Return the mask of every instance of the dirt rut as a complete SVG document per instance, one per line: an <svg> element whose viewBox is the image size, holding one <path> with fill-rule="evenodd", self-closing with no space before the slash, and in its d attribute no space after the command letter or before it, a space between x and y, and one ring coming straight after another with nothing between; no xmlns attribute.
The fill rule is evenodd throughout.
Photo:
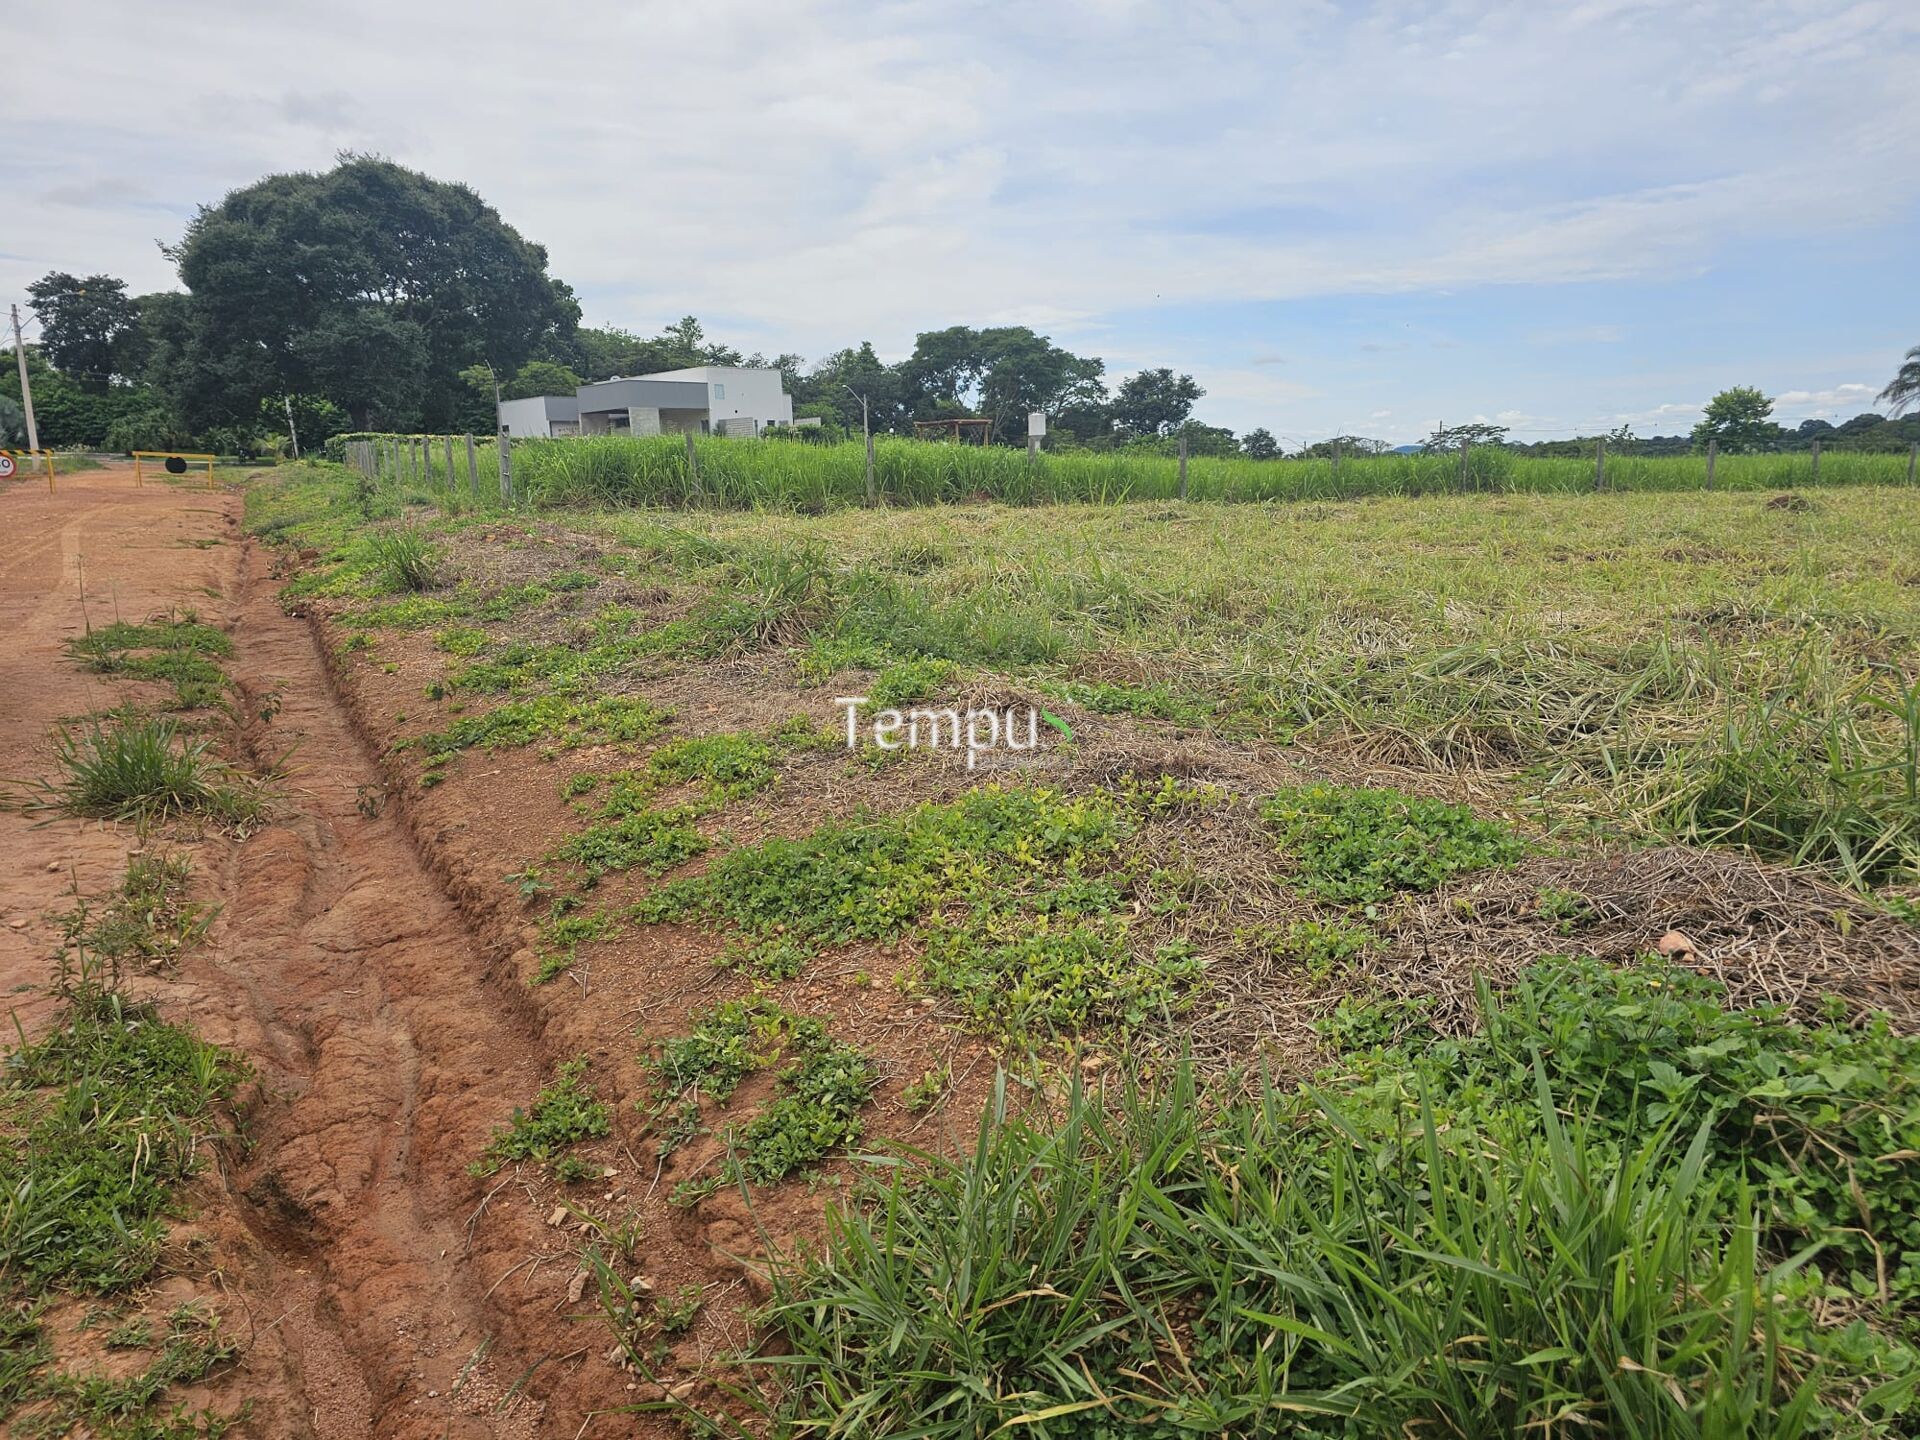
<svg viewBox="0 0 1920 1440"><path fill-rule="evenodd" d="M541 1434L549 1406L572 1435L583 1413L621 1401L605 1368L582 1360L604 1346L604 1329L569 1319L573 1249L520 1203L481 1207L488 1190L466 1172L492 1129L542 1085L549 1069L525 1008L486 978L486 949L420 863L399 820L383 811L380 776L333 702L311 630L281 612L261 554L249 547L235 597L233 674L252 713L278 708L247 731L256 762L275 762L288 749L278 820L231 851L226 914L214 955L252 1021L247 1045L272 1095L253 1127L254 1157L233 1177L259 1237L278 1258L271 1281L284 1289L295 1386L314 1435L480 1436ZM598 1434L628 1428L609 1417Z"/></svg>

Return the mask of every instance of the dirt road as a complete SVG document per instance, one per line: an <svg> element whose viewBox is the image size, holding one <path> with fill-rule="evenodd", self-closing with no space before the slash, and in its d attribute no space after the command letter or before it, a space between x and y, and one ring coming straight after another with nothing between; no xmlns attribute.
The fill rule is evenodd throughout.
<svg viewBox="0 0 1920 1440"><path fill-rule="evenodd" d="M238 727L228 740L256 768L284 765L272 820L249 836L168 837L193 852L204 898L224 906L207 946L145 984L171 1015L247 1055L261 1079L246 1125L254 1145L205 1178L193 1227L207 1243L193 1282L218 1294L247 1353L215 1402L254 1401L253 1433L277 1436L513 1436L635 1433L630 1416L582 1420L629 1397L598 1357L606 1332L582 1313L571 1243L519 1205L482 1205L491 1187L466 1173L491 1129L536 1092L551 1068L515 986L489 979L488 948L422 866L397 818L385 811L380 774L333 703L310 629L280 611L266 555L240 538L238 495L132 481L128 468L0 488L0 775L17 781L48 773L46 734L59 719L116 704L115 686L77 670L61 649L88 625L188 608L231 633ZM48 913L114 884L140 838L124 827L0 811L0 978L30 1035L49 1011L43 988L57 935Z"/></svg>

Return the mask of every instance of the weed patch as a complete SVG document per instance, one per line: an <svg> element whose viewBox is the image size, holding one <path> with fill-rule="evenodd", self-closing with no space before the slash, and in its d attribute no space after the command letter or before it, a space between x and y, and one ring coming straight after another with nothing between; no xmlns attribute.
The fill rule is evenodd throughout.
<svg viewBox="0 0 1920 1440"><path fill-rule="evenodd" d="M495 1129L481 1158L470 1167L472 1174L483 1176L495 1174L507 1163L528 1160L544 1165L581 1140L607 1135L612 1124L609 1107L595 1098L585 1081L589 1060L582 1055L560 1065L553 1083L541 1091L532 1106L524 1111L516 1109L509 1125Z"/></svg>
<svg viewBox="0 0 1920 1440"><path fill-rule="evenodd" d="M228 680L218 661L231 653L231 642L223 632L204 624L189 612L186 616L157 618L142 624L115 622L69 643L68 654L94 672L173 685L176 709L194 709L217 705L225 695Z"/></svg>
<svg viewBox="0 0 1920 1440"><path fill-rule="evenodd" d="M754 941L780 940L810 950L849 941L915 939L923 945L925 982L961 1004L979 1026L1016 1033L1077 1029L1095 1023L1134 1024L1181 1007L1181 992L1202 971L1201 961L1178 946L1163 946L1148 958L1131 953L1126 899L1134 863L1124 851L1140 801L1099 793L1074 798L1043 788L988 786L946 804L926 804L904 814L825 826L798 840L775 839L721 855L702 876L671 882L636 906L636 919L651 920L692 916L732 923Z"/></svg>
<svg viewBox="0 0 1920 1440"><path fill-rule="evenodd" d="M525 701L510 702L480 715L461 717L445 731L432 733L404 743L419 747L430 757L441 757L478 745L494 748L526 746L538 742L552 742L569 749L588 744L632 744L650 740L658 735L670 718L669 713L637 697L612 697L584 700L545 694Z"/></svg>
<svg viewBox="0 0 1920 1440"><path fill-rule="evenodd" d="M214 909L186 898L193 868L187 855L158 853L133 856L119 888L96 905L85 901L59 918L67 944L112 964L135 958L153 967L168 963L203 938L214 917Z"/></svg>
<svg viewBox="0 0 1920 1440"><path fill-rule="evenodd" d="M651 1115L657 1123L670 1117L663 1154L692 1134L701 1096L723 1105L747 1075L785 1061L777 1073L774 1095L730 1135L744 1177L761 1185L773 1182L856 1141L862 1132L860 1113L877 1082L877 1070L859 1050L831 1039L820 1020L795 1016L762 997L723 1002L698 1021L690 1034L664 1041L651 1063L658 1083Z"/></svg>
<svg viewBox="0 0 1920 1440"><path fill-rule="evenodd" d="M0 1275L38 1290L57 1283L104 1293L143 1279L155 1265L174 1186L196 1170L205 1142L218 1133L217 1108L231 1098L244 1074L237 1060L112 989L111 965L103 959L68 953L59 979L66 1010L54 1031L7 1057L0 1105Z"/></svg>
<svg viewBox="0 0 1920 1440"><path fill-rule="evenodd" d="M1355 789L1319 784L1276 793L1262 808L1263 817L1274 827L1279 845L1293 856L1303 890L1342 904L1371 904L1401 893L1431 891L1457 873L1514 864L1527 852L1525 843L1503 824L1480 820L1467 807L1382 789Z"/></svg>
<svg viewBox="0 0 1920 1440"><path fill-rule="evenodd" d="M432 590L440 583L438 553L420 532L411 528L374 533L366 538L377 572L385 588L392 591L421 592Z"/></svg>

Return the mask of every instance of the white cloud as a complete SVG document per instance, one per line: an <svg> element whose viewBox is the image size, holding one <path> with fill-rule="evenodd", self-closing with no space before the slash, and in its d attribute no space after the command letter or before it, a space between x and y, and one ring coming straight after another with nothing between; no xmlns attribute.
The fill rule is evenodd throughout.
<svg viewBox="0 0 1920 1440"><path fill-rule="evenodd" d="M899 355L917 330L963 321L1029 322L1065 337L1097 334L1139 352L1110 318L1119 311L1358 294L1402 295L1698 273L1732 242L1887 222L1920 201L1910 142L1920 130L1920 88L1911 84L1920 8L1890 0L1725 0L1684 6L1592 0L1571 9L1506 0L1274 7L1241 0L1038 0L1029 4L716 0L695 7L341 2L322 12L208 0L165 6L110 0L15 0L0 23L0 51L36 60L9 69L0 191L15 196L0 288L15 292L48 268L123 273L138 290L171 283L155 242L175 240L193 208L272 170L323 167L338 148L366 148L475 187L550 255L595 320L648 329L690 310L739 344L815 354L864 337ZM1209 375L1220 398L1248 407L1311 400L1325 385L1275 385L1269 348L1251 341L1232 353L1202 338L1152 357ZM1622 327L1604 323L1540 333L1537 344L1612 343Z"/></svg>

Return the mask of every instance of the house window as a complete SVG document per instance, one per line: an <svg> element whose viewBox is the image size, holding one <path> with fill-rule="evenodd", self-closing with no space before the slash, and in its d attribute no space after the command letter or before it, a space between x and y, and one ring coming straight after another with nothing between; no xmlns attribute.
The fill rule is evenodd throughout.
<svg viewBox="0 0 1920 1440"><path fill-rule="evenodd" d="M715 401L724 401L725 397L725 384L717 383L713 385L713 397Z"/></svg>

